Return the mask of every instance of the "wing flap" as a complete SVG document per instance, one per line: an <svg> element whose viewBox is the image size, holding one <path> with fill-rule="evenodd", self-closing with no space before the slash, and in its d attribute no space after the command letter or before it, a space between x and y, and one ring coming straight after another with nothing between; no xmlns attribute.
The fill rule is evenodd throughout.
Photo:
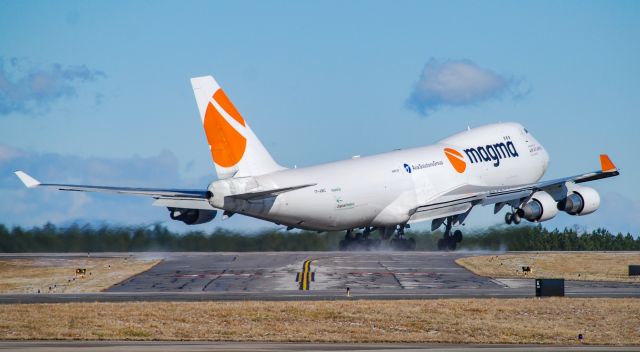
<svg viewBox="0 0 640 352"><path fill-rule="evenodd" d="M463 203L450 205L445 205L419 211L417 211L409 218L409 223L413 223L423 221L447 217L461 214L465 213L470 210L472 206L472 202L467 202Z"/></svg>
<svg viewBox="0 0 640 352"><path fill-rule="evenodd" d="M217 210L212 207L208 201L204 199L177 199L163 198L159 198L154 201L152 205L155 206L173 208L191 209L212 210Z"/></svg>
<svg viewBox="0 0 640 352"><path fill-rule="evenodd" d="M519 199L529 197L533 192L533 190L526 189L524 190L516 190L507 192L503 192L491 194L488 195L481 200L481 205L487 205L507 202L515 199Z"/></svg>

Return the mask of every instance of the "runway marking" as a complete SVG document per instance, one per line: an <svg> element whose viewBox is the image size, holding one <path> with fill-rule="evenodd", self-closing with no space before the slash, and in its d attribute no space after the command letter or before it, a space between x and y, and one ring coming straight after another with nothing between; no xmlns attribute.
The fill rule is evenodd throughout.
<svg viewBox="0 0 640 352"><path fill-rule="evenodd" d="M219 279L223 276L226 271L226 269L222 271L221 274L214 278L210 280L207 284L203 286L202 291L206 291L207 288L210 284Z"/></svg>
<svg viewBox="0 0 640 352"><path fill-rule="evenodd" d="M197 274L189 274L177 275L174 277L181 278L210 278L229 277L242 276L246 277L253 276L259 276L263 275L263 274L259 272L249 273L225 273L225 271L223 271L219 273Z"/></svg>
<svg viewBox="0 0 640 352"><path fill-rule="evenodd" d="M432 278L439 278L441 275L435 272L400 272L388 271L386 272L350 272L345 274L353 276L369 276L373 275L380 276L384 275L387 276L424 276Z"/></svg>
<svg viewBox="0 0 640 352"><path fill-rule="evenodd" d="M315 273L310 271L310 267L312 260L305 260L303 264L302 272L296 273L296 282L299 282L299 290L309 290L311 281L315 281Z"/></svg>

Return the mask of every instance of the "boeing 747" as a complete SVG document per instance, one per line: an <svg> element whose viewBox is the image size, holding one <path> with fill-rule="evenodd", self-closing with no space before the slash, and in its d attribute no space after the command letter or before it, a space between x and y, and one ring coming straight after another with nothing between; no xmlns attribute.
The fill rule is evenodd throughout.
<svg viewBox="0 0 640 352"><path fill-rule="evenodd" d="M191 83L218 178L202 189L165 189L42 183L20 170L15 173L27 187L50 187L65 191L102 192L146 196L154 199L153 205L168 208L170 218L189 224L201 224L213 220L217 211L223 211L222 219L241 214L294 228L322 231L347 231L341 247L348 248L355 243L367 243L372 231L379 230L383 241L391 238L395 245L406 248L415 247L413 240L405 238L404 231L412 223L431 221L432 231L444 226L444 236L438 243L439 249L454 250L463 237L461 231L451 229L462 224L473 209L479 206L492 206L495 215L506 207L505 223L518 225L522 219L532 222L542 222L553 218L561 211L573 216L582 216L595 212L601 203L597 190L582 185L587 182L618 175L619 171L606 154L600 155L600 170L540 182L548 167L549 155L540 142L520 123L499 123L466 130L427 146L356 158L309 167L289 169L278 165L212 76L191 78Z"/></svg>

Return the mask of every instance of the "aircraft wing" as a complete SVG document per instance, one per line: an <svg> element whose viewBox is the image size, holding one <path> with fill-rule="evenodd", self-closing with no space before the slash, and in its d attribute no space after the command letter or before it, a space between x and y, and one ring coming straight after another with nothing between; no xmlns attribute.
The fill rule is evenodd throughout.
<svg viewBox="0 0 640 352"><path fill-rule="evenodd" d="M23 182L25 186L29 188L42 187L53 188L65 191L92 192L99 192L123 194L134 195L149 196L158 199L163 198L174 199L197 200L207 200L207 190L179 189L140 188L132 187L95 186L89 185L57 184L42 183L29 175L22 171L16 171L15 173L19 179Z"/></svg>
<svg viewBox="0 0 640 352"><path fill-rule="evenodd" d="M192 209L214 210L207 198L208 190L178 189L142 188L128 187L98 186L88 185L56 184L42 183L26 173L22 171L14 172L27 188L44 187L53 188L64 191L93 192L99 192L132 195L148 196L156 199L153 206ZM317 184L313 183L251 192L229 195L233 198L245 200L250 200L274 196L291 191L316 185Z"/></svg>
<svg viewBox="0 0 640 352"><path fill-rule="evenodd" d="M594 171L573 176L504 188L473 186L467 186L450 191L438 197L427 204L416 208L409 222L415 222L435 219L444 221L444 218L458 215L458 221L461 223L474 205L488 205L495 204L494 213L498 213L503 206L512 202L519 202L525 199L537 191L548 191L563 186L567 183L582 183L619 175L619 171L606 154L600 155L601 169ZM442 222L434 221L432 227L436 228L440 226Z"/></svg>

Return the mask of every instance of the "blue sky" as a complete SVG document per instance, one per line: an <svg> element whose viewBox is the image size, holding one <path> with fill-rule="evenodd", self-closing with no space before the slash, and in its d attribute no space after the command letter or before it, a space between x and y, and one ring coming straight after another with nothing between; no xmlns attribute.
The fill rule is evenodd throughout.
<svg viewBox="0 0 640 352"><path fill-rule="evenodd" d="M426 144L466 128L503 120L523 123L547 148L551 156L548 179L598 168L597 155L606 151L623 171L622 177L592 184L603 194L603 207L592 216L580 218L559 215L549 226L608 227L616 231L640 233L640 168L638 164L640 95L640 1L606 1L521 2L421 1L240 1L228 2L104 1L0 1L0 222L16 225L35 225L50 221L63 224L77 220L134 224L167 221L167 210L150 207L148 199L24 190L11 172L19 167L46 181L182 187L203 187L215 176L188 78L212 73L275 158L284 166L302 166ZM205 230L220 226L247 230L270 225L238 216L198 227ZM468 226L483 226L502 221L485 210L469 217Z"/></svg>

